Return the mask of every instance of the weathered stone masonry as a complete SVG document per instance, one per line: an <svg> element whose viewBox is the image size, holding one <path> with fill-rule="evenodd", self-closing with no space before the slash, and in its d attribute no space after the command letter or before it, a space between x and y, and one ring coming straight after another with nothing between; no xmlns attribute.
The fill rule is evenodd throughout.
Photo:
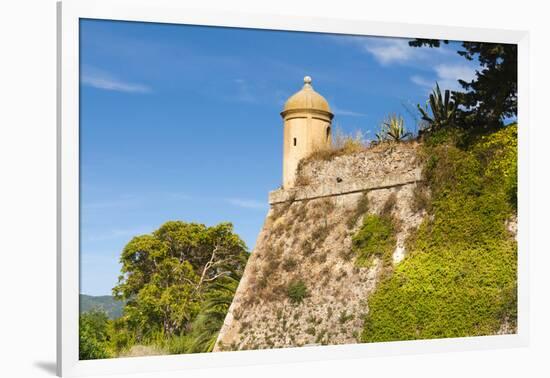
<svg viewBox="0 0 550 378"><path fill-rule="evenodd" d="M363 325L363 317L368 311L368 298L376 286L383 264L376 259L370 267L360 267L355 264L352 247L352 236L360 227L363 214L356 216L360 204L367 200L369 213L380 213L390 197L394 203L392 214L403 226L397 235L393 263L398 264L406 254L404 242L409 232L420 224L425 213L410 208L415 188L421 177L421 168L417 162L416 143L385 144L352 154L333 157L327 160L313 160L308 158L316 151L331 148L331 128L332 114L326 100L311 88L311 78L306 77L303 89L289 98L282 113L284 129L283 142L283 186L269 194L270 209L224 322L216 343L214 351L291 347L318 344L344 344L357 342ZM307 287L307 296L299 303L291 302L287 294L288 285L299 280Z"/></svg>

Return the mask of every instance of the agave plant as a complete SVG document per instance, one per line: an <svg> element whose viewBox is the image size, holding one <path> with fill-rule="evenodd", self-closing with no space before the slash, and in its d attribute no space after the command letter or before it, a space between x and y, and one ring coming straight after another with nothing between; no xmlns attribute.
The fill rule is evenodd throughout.
<svg viewBox="0 0 550 378"><path fill-rule="evenodd" d="M380 131L376 135L379 142L386 141L401 141L411 136L411 133L406 131L404 124L404 120L402 116L390 115L387 120L382 123Z"/></svg>
<svg viewBox="0 0 550 378"><path fill-rule="evenodd" d="M453 123L456 113L457 107L455 102L451 100L450 91L445 89L444 96L442 96L440 88L436 81L436 86L430 95L424 109L419 105L417 105L418 109L421 113L422 119L427 125L427 129L434 131L448 126ZM428 113L429 109L431 112L431 117Z"/></svg>

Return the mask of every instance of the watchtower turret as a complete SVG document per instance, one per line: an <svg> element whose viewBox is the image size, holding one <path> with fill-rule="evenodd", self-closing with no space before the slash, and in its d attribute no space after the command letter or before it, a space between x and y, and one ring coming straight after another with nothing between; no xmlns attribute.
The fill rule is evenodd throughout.
<svg viewBox="0 0 550 378"><path fill-rule="evenodd" d="M331 126L333 115L326 99L314 90L311 84L312 80L310 76L305 76L303 88L288 99L281 114L284 124L283 151L283 189L288 189L294 187L295 183L297 166L300 160L309 156L315 151L327 149L331 149Z"/></svg>

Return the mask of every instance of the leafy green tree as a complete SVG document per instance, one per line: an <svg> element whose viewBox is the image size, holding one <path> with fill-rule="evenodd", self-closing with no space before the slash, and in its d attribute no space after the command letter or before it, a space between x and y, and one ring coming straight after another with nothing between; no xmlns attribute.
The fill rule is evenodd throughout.
<svg viewBox="0 0 550 378"><path fill-rule="evenodd" d="M164 224L151 234L135 237L125 246L120 259L122 266L118 284L112 291L117 298L127 301L123 317L129 329L134 331L136 341L158 338L168 338L190 331L191 324L196 317L210 285L232 274L242 275L248 254L245 244L234 232L231 223L224 223L211 227L200 224L171 221Z"/></svg>
<svg viewBox="0 0 550 378"><path fill-rule="evenodd" d="M451 100L450 91L445 89L444 96L442 95L438 82L436 86L430 95L430 97L424 109L419 105L417 105L423 120L427 126L422 129L421 132L430 131L436 131L454 124L457 108L455 102Z"/></svg>
<svg viewBox="0 0 550 378"><path fill-rule="evenodd" d="M109 320L107 314L103 311L94 309L92 311L81 314L79 318L79 360L100 359L111 357L108 346L109 346Z"/></svg>
<svg viewBox="0 0 550 378"><path fill-rule="evenodd" d="M505 119L515 117L517 113L517 45L509 44L478 42L466 42L462 43L462 50L458 51L459 55L470 61L477 59L481 66L476 72L476 76L472 81L458 80L464 90L463 92L453 92L454 100L461 106L457 111L457 116L462 126L472 128L494 129L503 125ZM442 41L431 39L417 39L409 42L410 46L417 47L426 46L435 48L440 47L441 43L448 44L446 40Z"/></svg>

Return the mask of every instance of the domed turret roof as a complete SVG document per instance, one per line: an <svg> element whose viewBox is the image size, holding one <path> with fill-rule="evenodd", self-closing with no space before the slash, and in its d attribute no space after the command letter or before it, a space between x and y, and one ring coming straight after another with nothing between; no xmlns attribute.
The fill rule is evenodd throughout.
<svg viewBox="0 0 550 378"><path fill-rule="evenodd" d="M308 75L304 79L304 85L302 89L290 97L286 102L282 113L283 115L289 111L306 110L310 110L324 112L328 113L332 116L331 110L326 99L314 90L311 84L312 80Z"/></svg>

